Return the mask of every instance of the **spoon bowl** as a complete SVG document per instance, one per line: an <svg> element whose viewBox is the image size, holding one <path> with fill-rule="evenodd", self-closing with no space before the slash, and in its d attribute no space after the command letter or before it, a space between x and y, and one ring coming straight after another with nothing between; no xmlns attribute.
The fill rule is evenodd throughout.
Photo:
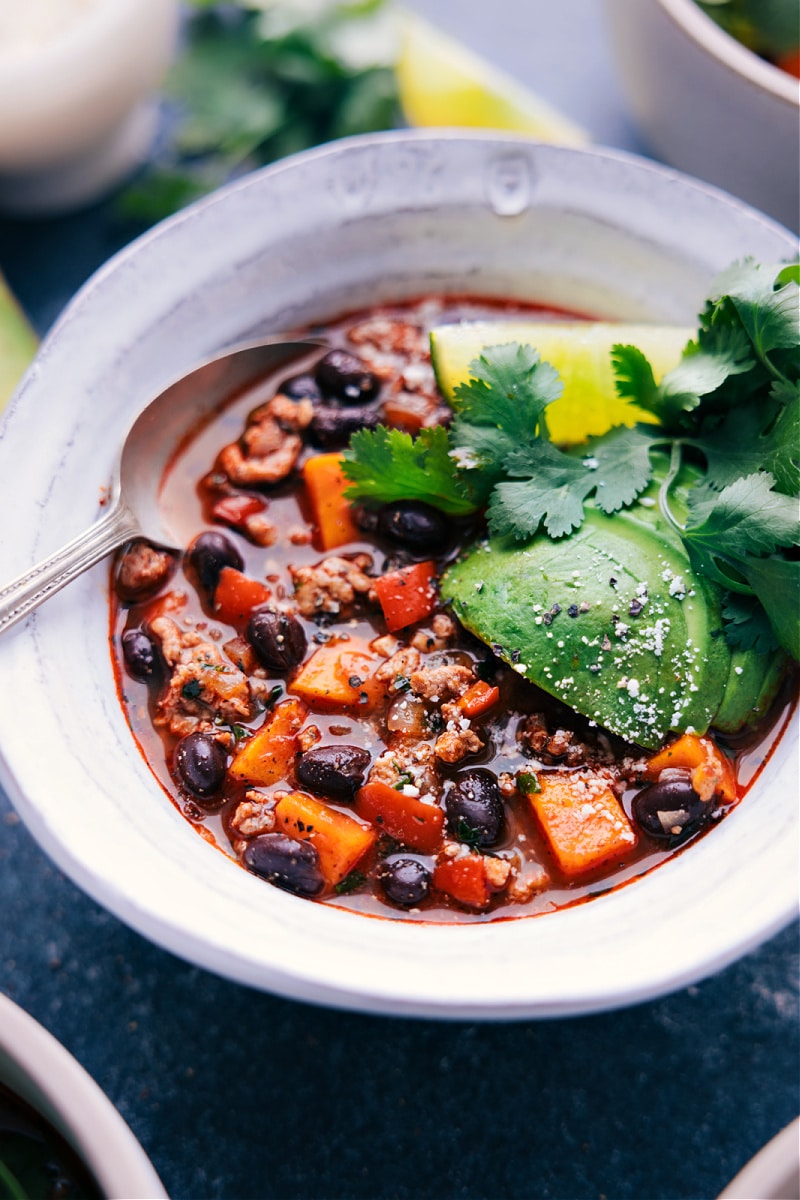
<svg viewBox="0 0 800 1200"><path fill-rule="evenodd" d="M158 502L159 484L170 459L181 439L232 395L320 346L319 342L296 340L273 340L238 345L203 363L168 386L140 412L128 430L113 476L109 508L102 518L73 540L0 589L0 634L7 630L87 569L124 543L140 536L165 547L176 544L172 531L165 528Z"/></svg>

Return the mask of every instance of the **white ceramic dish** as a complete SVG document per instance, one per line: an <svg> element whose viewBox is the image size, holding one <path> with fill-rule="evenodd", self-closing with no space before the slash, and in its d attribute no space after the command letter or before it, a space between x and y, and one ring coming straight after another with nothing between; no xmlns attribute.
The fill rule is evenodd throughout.
<svg viewBox="0 0 800 1200"><path fill-rule="evenodd" d="M726 33L691 0L606 0L610 31L622 83L636 119L656 155L680 169L734 193L796 231L800 225L800 81L763 60Z"/></svg>
<svg viewBox="0 0 800 1200"><path fill-rule="evenodd" d="M752 1200L757 1197L761 1200L800 1200L800 1117L778 1133L746 1164L716 1200Z"/></svg>
<svg viewBox="0 0 800 1200"><path fill-rule="evenodd" d="M112 1200L166 1200L166 1193L154 1169L128 1126L96 1083L60 1043L36 1021L5 996L0 993L0 1081L37 1111L66 1139L92 1173L103 1195Z"/></svg>
<svg viewBox="0 0 800 1200"><path fill-rule="evenodd" d="M164 224L114 259L80 292L49 337L0 426L0 506L16 516L0 529L0 561L11 578L82 529L96 516L120 438L137 408L197 361L247 334L279 330L385 299L442 290L535 298L612 317L692 322L714 274L742 254L773 262L794 252L788 233L744 205L668 170L613 152L569 150L493 135L400 133L339 142L251 176ZM592 903L541 918L462 927L422 926L356 916L292 897L245 873L198 837L162 793L135 745L116 697L108 648L107 569L100 565L0 640L0 767L9 795L40 844L79 885L138 931L176 953L235 980L299 998L377 1012L479 1017L560 1015L624 1005L667 992L718 969L786 924L797 907L796 742L785 738L751 796L709 836L644 879Z"/></svg>

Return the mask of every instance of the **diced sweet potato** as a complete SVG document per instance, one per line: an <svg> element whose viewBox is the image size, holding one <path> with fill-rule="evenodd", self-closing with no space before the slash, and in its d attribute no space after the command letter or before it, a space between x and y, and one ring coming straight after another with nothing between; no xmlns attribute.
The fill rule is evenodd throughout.
<svg viewBox="0 0 800 1200"><path fill-rule="evenodd" d="M306 705L296 698L288 698L276 706L256 733L240 745L229 768L230 777L239 781L256 785L267 786L279 782L287 777L297 752L297 735L308 713Z"/></svg>
<svg viewBox="0 0 800 1200"><path fill-rule="evenodd" d="M280 799L275 809L276 828L292 838L312 841L319 856L319 867L327 883L333 887L347 876L376 841L377 836L374 830L351 817L302 792L292 792Z"/></svg>
<svg viewBox="0 0 800 1200"><path fill-rule="evenodd" d="M359 815L409 848L428 854L435 853L441 845L443 834L444 812L438 805L426 803L415 797L406 795L383 782L372 782L364 785L356 794L355 810Z"/></svg>
<svg viewBox="0 0 800 1200"><path fill-rule="evenodd" d="M638 839L620 803L605 782L599 778L584 780L572 772L541 772L537 775L540 791L530 793L527 798L535 817L561 871L568 878L577 878L618 861L631 851Z"/></svg>
<svg viewBox="0 0 800 1200"><path fill-rule="evenodd" d="M344 708L367 712L379 701L383 693L382 685L374 679L375 658L369 651L366 643L355 639L347 641L332 641L322 646L302 665L291 686L291 690L316 709L333 710Z"/></svg>
<svg viewBox="0 0 800 1200"><path fill-rule="evenodd" d="M343 494L350 484L341 471L341 455L333 452L310 457L303 466L303 476L320 545L323 550L328 550L359 539L361 535L354 521L351 506Z"/></svg>
<svg viewBox="0 0 800 1200"><path fill-rule="evenodd" d="M692 787L705 802L717 794L724 803L733 804L737 798L735 773L732 764L710 738L686 733L649 759L645 773L648 779L657 779L665 768L681 768L690 771Z"/></svg>

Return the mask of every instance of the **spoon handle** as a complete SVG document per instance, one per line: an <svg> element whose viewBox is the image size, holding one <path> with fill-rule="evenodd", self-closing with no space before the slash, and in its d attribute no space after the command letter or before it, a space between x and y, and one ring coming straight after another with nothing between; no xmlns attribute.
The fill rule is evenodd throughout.
<svg viewBox="0 0 800 1200"><path fill-rule="evenodd" d="M138 523L123 500L117 500L109 511L88 530L14 580L0 589L0 634L23 618L50 597L117 547L140 533Z"/></svg>

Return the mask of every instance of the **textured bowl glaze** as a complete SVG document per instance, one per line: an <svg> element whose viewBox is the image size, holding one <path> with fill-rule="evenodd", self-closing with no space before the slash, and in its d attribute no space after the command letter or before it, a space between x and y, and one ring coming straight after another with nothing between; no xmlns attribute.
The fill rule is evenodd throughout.
<svg viewBox="0 0 800 1200"><path fill-rule="evenodd" d="M0 426L0 499L15 518L0 529L0 562L11 577L95 520L122 434L134 413L168 382L227 344L385 300L439 291L530 298L611 317L693 322L713 275L743 254L774 262L793 253L790 235L745 205L661 167L618 153L551 148L521 138L411 132L349 140L296 157L232 185L154 230L105 266L76 297L45 343ZM500 1018L596 1011L662 994L721 968L790 921L797 904L796 742L785 737L749 796L711 835L646 877L596 901L541 918L447 927L368 918L298 899L249 875L203 841L167 799L138 751L116 696L108 646L108 567L101 564L0 640L0 706L0 767L9 795L40 844L83 889L147 937L187 959L236 980L294 997L375 1012Z"/></svg>
<svg viewBox="0 0 800 1200"><path fill-rule="evenodd" d="M112 1200L166 1200L166 1192L140 1145L127 1125L99 1087L62 1045L42 1026L5 996L0 995L0 1081L42 1115L69 1143L92 1173L103 1195Z"/></svg>
<svg viewBox="0 0 800 1200"><path fill-rule="evenodd" d="M691 0L605 0L621 80L635 118L656 154L669 164L738 195L796 231L800 225L800 81L767 62L725 32Z"/></svg>

